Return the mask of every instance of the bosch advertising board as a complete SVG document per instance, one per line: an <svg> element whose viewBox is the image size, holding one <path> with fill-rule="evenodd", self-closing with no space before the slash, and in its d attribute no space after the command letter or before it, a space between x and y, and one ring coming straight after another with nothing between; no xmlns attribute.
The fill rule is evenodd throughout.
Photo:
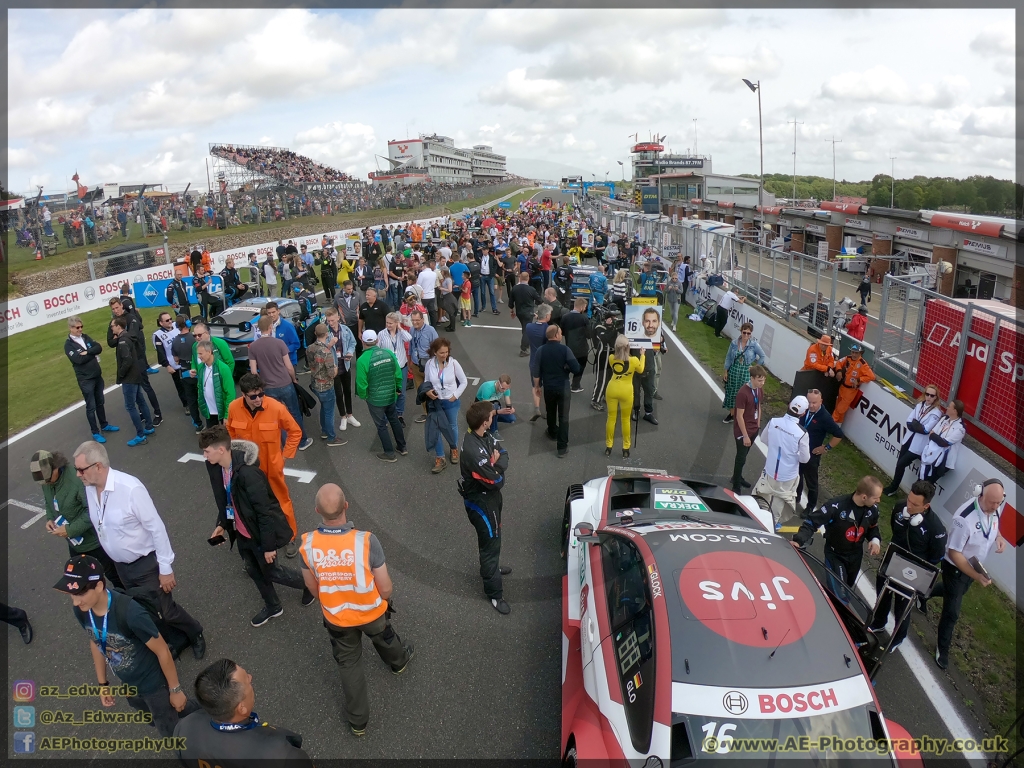
<svg viewBox="0 0 1024 768"><path fill-rule="evenodd" d="M961 377L955 397L965 403L966 411L990 429L1016 445L1024 428L1024 411L1018 407L1018 398L1024 374L1024 359L1019 352L1024 346L1024 338L1011 322L1001 322L990 369L990 376L983 403L978 403L988 361L989 348L975 340L962 338L965 312L959 305L939 300L930 300L926 303L922 331L922 345L918 364L917 381L938 384L944 393L949 393L958 354L962 344L967 344ZM982 338L992 338L995 315L982 309L972 311L971 332ZM1012 463L1016 463L1014 452L975 427L968 425L968 433Z"/></svg>

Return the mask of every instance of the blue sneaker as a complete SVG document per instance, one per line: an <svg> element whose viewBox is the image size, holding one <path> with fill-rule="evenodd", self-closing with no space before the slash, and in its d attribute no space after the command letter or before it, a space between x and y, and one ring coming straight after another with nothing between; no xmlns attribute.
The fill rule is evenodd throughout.
<svg viewBox="0 0 1024 768"><path fill-rule="evenodd" d="M108 424L102 428L101 432L118 432L120 427Z"/></svg>
<svg viewBox="0 0 1024 768"><path fill-rule="evenodd" d="M129 447L134 447L138 445L145 444L148 442L146 436L138 436L126 442Z"/></svg>
<svg viewBox="0 0 1024 768"><path fill-rule="evenodd" d="M101 434L95 433L92 436L94 440L95 441L99 443L104 443L107 441L106 440Z"/></svg>
<svg viewBox="0 0 1024 768"><path fill-rule="evenodd" d="M775 523L775 532L777 533L781 532L782 528L782 527L781 523L776 522L778 523Z"/></svg>
<svg viewBox="0 0 1024 768"><path fill-rule="evenodd" d="M155 433L155 428L146 428L143 430L143 434L147 436Z"/></svg>
<svg viewBox="0 0 1024 768"><path fill-rule="evenodd" d="M156 366L152 366L148 368L147 369L147 374L154 374L159 373L160 369L160 368Z"/></svg>

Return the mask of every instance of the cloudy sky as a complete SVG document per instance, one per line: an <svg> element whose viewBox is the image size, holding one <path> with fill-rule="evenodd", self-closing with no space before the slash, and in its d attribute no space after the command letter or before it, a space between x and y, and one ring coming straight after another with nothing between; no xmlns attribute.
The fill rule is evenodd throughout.
<svg viewBox="0 0 1024 768"><path fill-rule="evenodd" d="M765 172L792 172L793 120L797 119L797 172L831 176L835 136L838 177L856 181L889 172L891 155L896 157L896 175L1013 177L1015 16L1012 10L811 11L767 10L383 10L314 12L300 9L241 11L9 11L8 160L10 189L63 191L76 169L87 186L108 182L206 186L205 158L210 141L286 146L365 179L388 140L434 132L452 136L458 144L487 143L510 158L545 160L618 177L634 135L667 134L666 146L711 155L716 172L758 172L757 100L740 79L762 80Z"/></svg>

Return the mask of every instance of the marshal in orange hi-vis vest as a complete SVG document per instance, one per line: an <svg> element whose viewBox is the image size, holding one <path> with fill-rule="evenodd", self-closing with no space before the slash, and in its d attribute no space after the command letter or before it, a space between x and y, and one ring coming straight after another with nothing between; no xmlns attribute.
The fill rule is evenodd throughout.
<svg viewBox="0 0 1024 768"><path fill-rule="evenodd" d="M361 626L376 619L386 612L387 603L378 592L370 566L370 533L353 529L342 533L330 528L322 528L303 534L301 552L303 559L316 578L319 586L318 597L326 620L331 624L343 627Z"/></svg>

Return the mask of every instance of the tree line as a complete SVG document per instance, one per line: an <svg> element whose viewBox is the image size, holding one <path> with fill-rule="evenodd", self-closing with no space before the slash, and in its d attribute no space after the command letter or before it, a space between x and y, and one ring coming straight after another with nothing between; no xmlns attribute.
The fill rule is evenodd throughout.
<svg viewBox="0 0 1024 768"><path fill-rule="evenodd" d="M1021 218L1024 213L1024 185L988 176L974 176L963 179L918 176L908 179L896 179L893 190L892 176L879 174L869 181L851 182L844 180L836 182L835 191L836 196L865 197L868 205L889 207L891 200L894 207L907 210L937 210L941 208L982 215L993 215ZM816 176L796 176L796 199L812 199L824 201L833 200L833 182L831 178ZM765 189L779 197L791 198L793 194L793 176L785 174L765 174ZM756 174L739 174L749 178L757 178Z"/></svg>

